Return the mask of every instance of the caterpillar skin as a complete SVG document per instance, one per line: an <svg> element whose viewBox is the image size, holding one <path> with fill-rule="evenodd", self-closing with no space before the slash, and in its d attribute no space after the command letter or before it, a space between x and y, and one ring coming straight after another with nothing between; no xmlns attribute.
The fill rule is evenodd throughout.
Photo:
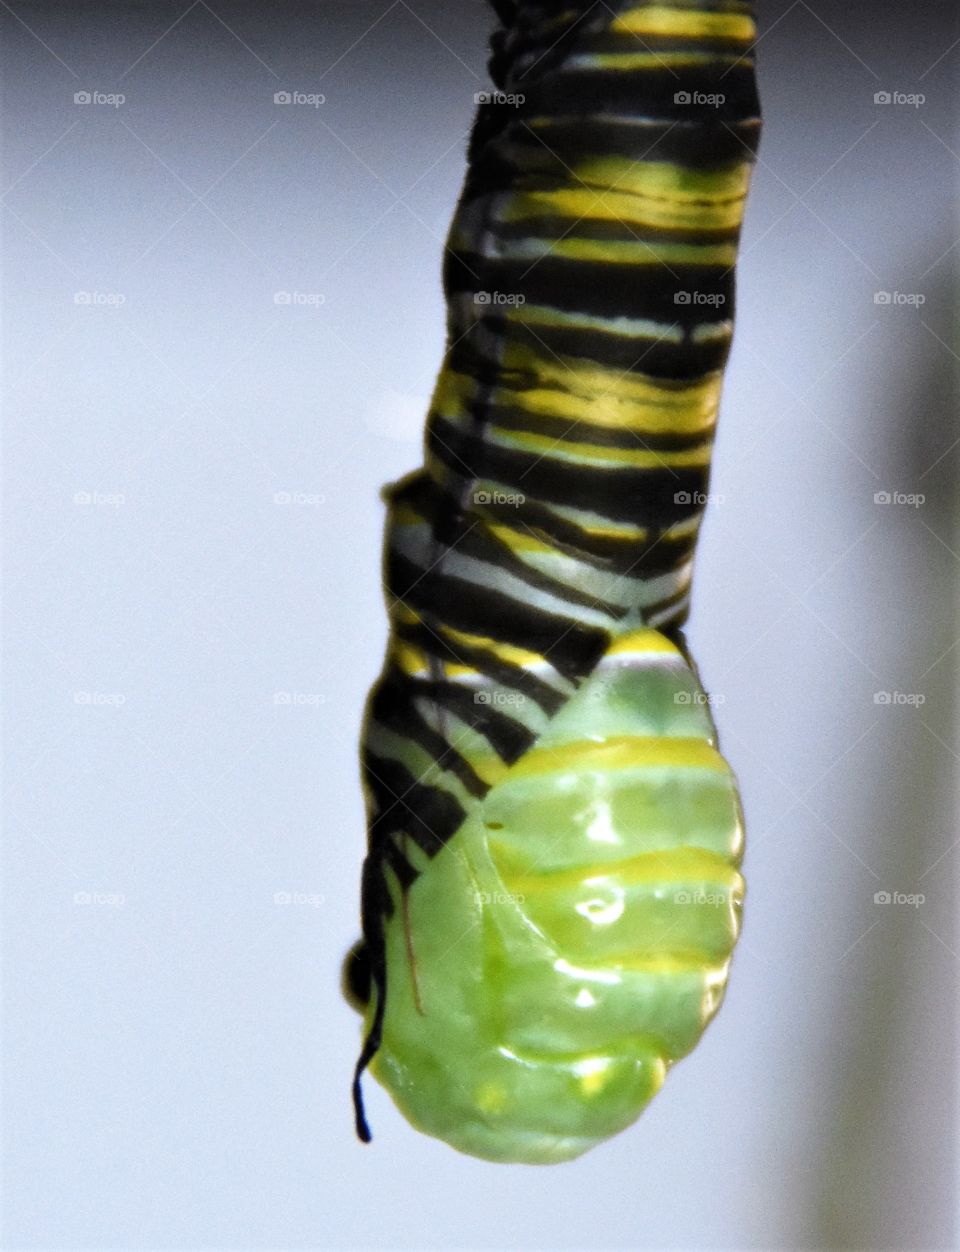
<svg viewBox="0 0 960 1252"><path fill-rule="evenodd" d="M384 669L370 696L362 753L370 832L362 885L363 939L347 959L348 994L364 1009L364 1040L353 1086L359 1135L369 1140L359 1081L368 1064L413 1125L488 1160L545 1163L570 1159L631 1124L721 1003L742 908L742 820L735 779L717 749L714 724L682 636L733 310L733 269L758 127L751 5L734 0L591 3L497 3L503 27L494 37L490 70L498 91L479 108L444 268L449 341L428 419L424 468L389 489L384 573L392 632Z"/></svg>

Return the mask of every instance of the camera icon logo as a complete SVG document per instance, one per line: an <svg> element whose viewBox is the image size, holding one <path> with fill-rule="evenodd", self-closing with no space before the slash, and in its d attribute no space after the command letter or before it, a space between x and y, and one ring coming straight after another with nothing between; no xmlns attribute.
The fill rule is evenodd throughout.
<svg viewBox="0 0 960 1252"><path fill-rule="evenodd" d="M877 105L885 105L890 104L892 100L891 93L887 91L879 91L874 94L874 103Z"/></svg>
<svg viewBox="0 0 960 1252"><path fill-rule="evenodd" d="M674 103L679 104L687 104L691 103L691 93L687 91L679 91L674 94Z"/></svg>
<svg viewBox="0 0 960 1252"><path fill-rule="evenodd" d="M280 91L275 93L274 92L273 100L276 105L289 105L292 101L291 93L287 91Z"/></svg>

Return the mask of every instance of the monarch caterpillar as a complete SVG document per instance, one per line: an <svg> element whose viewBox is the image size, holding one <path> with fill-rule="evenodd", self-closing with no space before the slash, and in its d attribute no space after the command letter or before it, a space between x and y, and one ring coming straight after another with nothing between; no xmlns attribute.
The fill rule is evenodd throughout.
<svg viewBox="0 0 960 1252"><path fill-rule="evenodd" d="M717 749L714 725L680 628L687 614L695 542L704 507L721 378L732 335L733 269L759 123L752 54L752 6L739 0L671 0L667 3L494 0L503 27L493 37L490 72L497 89L480 103L444 269L449 341L428 417L424 468L389 488L384 568L391 632L385 667L370 696L361 757L370 824L361 895L363 939L346 959L347 994L365 1011L365 1034L353 1086L358 1135L370 1140L359 1083L368 1064L412 1123L463 1151L491 1160L542 1163L571 1159L634 1121L672 1065L692 1048L721 1001L741 913L742 817L734 776Z"/></svg>

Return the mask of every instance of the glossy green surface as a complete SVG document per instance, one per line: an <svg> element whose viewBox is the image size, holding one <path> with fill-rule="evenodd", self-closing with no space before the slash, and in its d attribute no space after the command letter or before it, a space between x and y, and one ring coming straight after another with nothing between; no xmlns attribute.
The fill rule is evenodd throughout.
<svg viewBox="0 0 960 1252"><path fill-rule="evenodd" d="M529 752L497 783L411 887L405 912L400 902L387 926L388 994L382 1046L372 1068L411 1123L465 1152L493 1160L547 1163L572 1158L631 1124L659 1088L670 1065L692 1048L721 1001L744 889L737 868L743 847L740 811L732 772L713 747L713 728L698 681L679 653L655 631L643 631L618 644Z"/></svg>

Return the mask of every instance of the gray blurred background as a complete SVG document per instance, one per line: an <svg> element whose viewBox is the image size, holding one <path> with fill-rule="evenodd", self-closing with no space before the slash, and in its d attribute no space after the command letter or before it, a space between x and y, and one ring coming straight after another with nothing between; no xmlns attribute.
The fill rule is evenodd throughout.
<svg viewBox="0 0 960 1252"><path fill-rule="evenodd" d="M441 245L457 191L492 18L482 2L47 3L0 3L4 56L3 242L7 604L3 1112L5 1248L44 1249L936 1249L957 1247L957 670L958 262L956 96L960 30L953 4L762 3L759 55L765 131L744 237L738 317L689 636L717 705L722 742L742 781L748 824L746 921L725 1009L634 1129L573 1164L542 1169L485 1165L411 1131L371 1081L372 1147L354 1141L347 1089L360 1029L338 992L340 956L355 936L364 826L356 757L362 702L382 660L379 487L419 463L419 431L443 344Z"/></svg>

